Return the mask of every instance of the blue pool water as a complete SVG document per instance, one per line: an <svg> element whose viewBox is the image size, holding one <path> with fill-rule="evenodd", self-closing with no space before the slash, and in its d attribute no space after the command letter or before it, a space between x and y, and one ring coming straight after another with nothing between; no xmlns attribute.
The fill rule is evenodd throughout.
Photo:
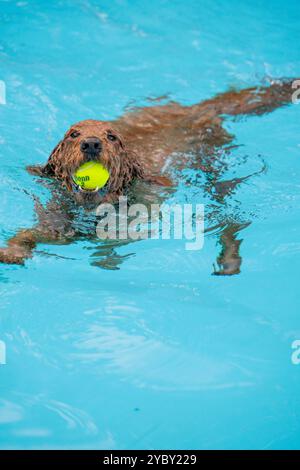
<svg viewBox="0 0 300 470"><path fill-rule="evenodd" d="M163 448L229 448L289 449L300 448L300 367L291 363L291 343L300 337L299 266L300 258L300 145L299 128L300 106L292 105L265 116L226 120L226 128L236 136L224 179L244 176L259 170L264 160L268 171L242 184L223 209L225 217L238 212L243 220L253 222L239 234L243 261L241 274L231 277L211 276L212 266L220 250L216 230L207 234L202 251L185 251L183 241L143 241L118 248L111 261L120 269L101 269L90 262L98 247L86 240L66 246L41 245L25 267L0 265L0 339L6 343L7 363L0 366L0 448L98 448L114 449ZM69 125L84 118L115 119L130 105L145 105L147 98L166 94L185 105L198 102L232 86L243 87L258 84L266 77L300 77L300 1L180 0L114 0L110 2L91 0L44 2L40 0L1 1L0 79L6 83L7 105L0 105L0 240L2 245L19 227L30 227L34 222L33 193L46 202L49 193L23 170L27 164L43 162ZM180 184L171 201L198 201L210 203L201 186Z"/></svg>

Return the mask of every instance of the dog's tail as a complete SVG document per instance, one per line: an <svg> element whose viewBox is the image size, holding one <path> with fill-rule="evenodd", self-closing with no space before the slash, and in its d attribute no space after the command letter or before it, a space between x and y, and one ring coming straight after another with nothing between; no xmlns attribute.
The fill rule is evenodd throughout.
<svg viewBox="0 0 300 470"><path fill-rule="evenodd" d="M269 86L254 87L242 90L233 90L220 94L215 97L204 102L197 106L205 107L218 115L242 115L251 114L260 115L274 110L282 106L294 103L299 102L300 98L300 79L286 79L282 80L271 81Z"/></svg>

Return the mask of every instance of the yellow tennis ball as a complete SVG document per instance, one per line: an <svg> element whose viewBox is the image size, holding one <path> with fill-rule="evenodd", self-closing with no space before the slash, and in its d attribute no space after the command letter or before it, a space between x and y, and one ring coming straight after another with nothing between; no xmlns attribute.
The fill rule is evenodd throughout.
<svg viewBox="0 0 300 470"><path fill-rule="evenodd" d="M100 162L90 161L92 162L87 162L80 166L76 171L73 176L75 183L83 189L88 190L94 190L97 188L101 189L107 182L110 176L108 171Z"/></svg>

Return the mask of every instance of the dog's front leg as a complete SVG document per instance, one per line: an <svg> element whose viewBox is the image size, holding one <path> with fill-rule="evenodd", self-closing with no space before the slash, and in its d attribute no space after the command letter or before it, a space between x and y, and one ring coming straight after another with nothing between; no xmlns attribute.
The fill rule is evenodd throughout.
<svg viewBox="0 0 300 470"><path fill-rule="evenodd" d="M32 258L34 250L39 243L48 244L55 244L64 245L72 243L76 238L75 233L70 232L63 235L57 231L54 230L50 231L44 231L42 227L36 226L35 228L23 229L17 232L15 236L9 239L6 247L0 248L0 263L9 264L15 264L24 265L26 260Z"/></svg>
<svg viewBox="0 0 300 470"><path fill-rule="evenodd" d="M37 235L33 229L25 229L19 231L16 235L9 240L6 247L0 249L0 262L7 264L17 264L24 265L25 260L32 257L32 252L35 247L37 243Z"/></svg>
<svg viewBox="0 0 300 470"><path fill-rule="evenodd" d="M7 242L7 246L0 249L0 263L11 264L16 264L23 265L27 259L31 258L35 248L39 243L60 244L69 244L76 236L72 226L72 219L67 210L64 210L61 203L55 199L51 199L45 208L37 199L35 205L35 209L38 220L38 222L34 227L26 229L21 229L11 238Z"/></svg>

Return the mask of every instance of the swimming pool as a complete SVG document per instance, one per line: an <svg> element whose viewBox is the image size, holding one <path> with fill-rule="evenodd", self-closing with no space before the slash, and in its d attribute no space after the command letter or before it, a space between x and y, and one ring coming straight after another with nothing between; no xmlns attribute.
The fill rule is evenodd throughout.
<svg viewBox="0 0 300 470"><path fill-rule="evenodd" d="M0 448L52 448L161 449L300 448L300 367L291 362L291 343L300 337L298 281L300 200L299 127L300 106L292 105L265 116L226 120L226 128L236 136L225 177L241 177L258 171L264 161L268 171L242 184L223 209L229 217L233 212L251 224L241 232L242 273L233 277L210 276L219 250L217 232L206 234L204 248L197 252L186 251L181 240L147 240L119 247L104 264L102 248L84 240L67 246L41 246L25 267L0 266L1 295L0 338L6 345L6 365L0 365ZM50 194L23 170L26 165L44 161L69 124L85 118L114 119L128 106L145 104L147 98L165 95L184 104L196 103L232 86L243 87L259 84L264 77L300 77L300 26L298 1L207 1L117 0L109 2L89 0L47 2L33 1L1 1L0 79L6 83L6 105L0 105L0 224L1 245L20 227L30 227L34 221L32 193L45 202ZM181 184L170 200L210 202L193 177L190 185Z"/></svg>

